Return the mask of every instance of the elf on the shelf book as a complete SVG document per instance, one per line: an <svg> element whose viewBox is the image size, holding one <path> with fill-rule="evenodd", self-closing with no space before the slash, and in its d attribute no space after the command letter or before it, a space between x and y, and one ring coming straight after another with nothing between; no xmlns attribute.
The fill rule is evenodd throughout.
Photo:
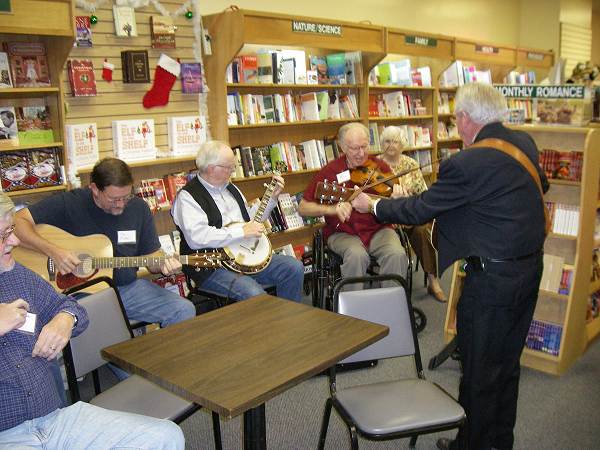
<svg viewBox="0 0 600 450"><path fill-rule="evenodd" d="M67 154L69 166L78 169L92 166L99 160L99 152L97 136L98 133L96 123L84 123L82 124L73 124L65 126L66 136Z"/></svg>
<svg viewBox="0 0 600 450"><path fill-rule="evenodd" d="M179 117L168 117L168 133L170 150L172 155L195 155L198 150L200 144L206 141L206 121L204 116L181 116Z"/></svg>
<svg viewBox="0 0 600 450"><path fill-rule="evenodd" d="M119 158L127 162L132 161L147 160L156 158L155 136L154 119L140 119L138 120L120 120L112 122L113 148L115 157Z"/></svg>

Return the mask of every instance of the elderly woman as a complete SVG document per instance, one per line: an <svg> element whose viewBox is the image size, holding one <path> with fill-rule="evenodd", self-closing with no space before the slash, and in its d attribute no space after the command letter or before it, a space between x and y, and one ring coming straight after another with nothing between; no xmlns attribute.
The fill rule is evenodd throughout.
<svg viewBox="0 0 600 450"><path fill-rule="evenodd" d="M430 238L431 232L431 222L418 226L404 227L406 234L428 277L428 293L438 301L445 302L446 298L437 277L437 256L435 248L432 246ZM395 174L409 169L418 168L418 163L413 159L403 154L403 149L409 144L398 126L388 126L382 131L380 139L383 153L379 157L389 165ZM427 186L420 170L416 170L398 179L404 193L409 196L418 195L427 190Z"/></svg>

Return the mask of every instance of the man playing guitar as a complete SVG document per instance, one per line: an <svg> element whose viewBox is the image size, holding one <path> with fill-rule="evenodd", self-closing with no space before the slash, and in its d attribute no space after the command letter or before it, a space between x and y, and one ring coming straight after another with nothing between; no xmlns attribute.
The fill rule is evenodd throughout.
<svg viewBox="0 0 600 450"><path fill-rule="evenodd" d="M221 268L208 272L200 272L184 266L184 273L194 281L197 286L216 292L233 300L243 300L264 293L263 284L275 285L278 297L300 302L304 275L303 265L294 257L272 254L270 244L264 235L265 229L262 223L268 217L284 187L284 179L276 174L260 205L256 208L250 209L241 191L229 181L235 169L235 154L225 142L212 141L202 144L195 160L200 173L179 192L172 208L173 219L182 235L180 253L187 254L203 249L218 249L233 250L234 264L227 264L232 270Z"/></svg>

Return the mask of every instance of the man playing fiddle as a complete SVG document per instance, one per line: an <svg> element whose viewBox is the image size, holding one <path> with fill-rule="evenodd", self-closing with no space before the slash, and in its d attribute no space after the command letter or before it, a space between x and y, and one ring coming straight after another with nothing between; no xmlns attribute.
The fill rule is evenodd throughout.
<svg viewBox="0 0 600 450"><path fill-rule="evenodd" d="M408 265L408 259L398 236L392 225L379 223L372 215L358 212L347 202L339 202L332 205L319 203L315 194L318 183L323 181L342 183L349 189L374 181L374 177L368 178L371 171L374 167L382 173L390 173L391 169L384 161L369 156L369 131L363 124L355 122L343 125L338 132L338 142L343 154L322 168L315 176L304 192L299 208L300 214L304 216L324 216L326 223L323 231L324 239L330 249L342 258L341 273L343 277L365 276L372 255L380 266L380 274L397 274L405 276ZM367 173L363 181L352 175ZM376 193L369 189L365 193ZM362 286L353 286L354 290Z"/></svg>

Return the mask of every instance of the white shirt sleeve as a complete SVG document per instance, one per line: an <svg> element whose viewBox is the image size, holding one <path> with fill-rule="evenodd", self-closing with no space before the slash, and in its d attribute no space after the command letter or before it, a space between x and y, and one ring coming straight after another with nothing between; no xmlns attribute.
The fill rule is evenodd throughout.
<svg viewBox="0 0 600 450"><path fill-rule="evenodd" d="M181 229L188 244L192 249L213 248L218 248L227 246L244 237L242 227L222 228L217 228L208 225L208 218L206 214L200 206L193 198L189 192L181 190L177 196L171 212L175 224Z"/></svg>

